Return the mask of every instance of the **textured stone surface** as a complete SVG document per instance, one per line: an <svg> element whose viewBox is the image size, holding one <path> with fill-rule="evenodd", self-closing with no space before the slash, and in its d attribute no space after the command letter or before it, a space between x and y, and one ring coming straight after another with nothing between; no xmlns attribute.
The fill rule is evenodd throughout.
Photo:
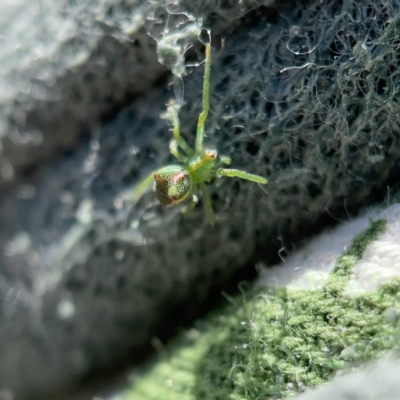
<svg viewBox="0 0 400 400"><path fill-rule="evenodd" d="M397 400L400 387L398 378L400 371L400 364L398 360L387 359L378 362L354 373L351 373L336 379L335 381L325 387L322 387L316 390L308 392L302 395L295 397L294 400L317 400L322 398L326 400Z"/></svg>
<svg viewBox="0 0 400 400"><path fill-rule="evenodd" d="M156 60L154 40L148 36L144 27L143 16L144 7L133 3L124 12L118 3L104 1L76 2L46 0L33 4L24 1L1 5L0 34L0 51L1 55L0 80L1 91L0 98L0 187L4 193L4 183L23 180L31 170L51 158L57 157L57 150L72 148L84 133L98 123L102 114L113 111L125 98L145 90L164 70Z"/></svg>
<svg viewBox="0 0 400 400"><path fill-rule="evenodd" d="M368 203L397 171L399 156L399 104L395 93L400 84L397 68L399 54L398 35L400 13L395 2L363 8L352 2L330 1L278 11L253 2L217 10L213 1L202 3L201 9L181 3L178 10L200 16L213 31L213 50L211 115L207 123L207 144L232 157L233 166L267 176L270 182L265 189L249 182L225 179L210 186L217 217L216 228L210 229L201 203L188 219L177 210L161 210L150 193L133 205L120 200L148 172L173 160L168 153L168 122L160 118L174 93L153 83L163 68L157 63L155 43L145 34L148 29L159 43L174 31L186 38L182 51L196 41L182 33L186 25L179 25L180 14L170 9L172 25L167 25L167 13L155 3L133 4L125 9L120 3L87 2L88 14L82 13L80 2L65 3L65 14L57 8L56 28L41 13L32 15L34 26L48 27L47 38L56 37L53 56L40 56L37 66L30 58L33 47L28 36L25 44L29 67L14 61L17 80L28 84L8 89L9 99L0 98L2 113L3 172L12 180L9 166L42 165L37 175L3 195L0 206L0 293L2 298L0 318L0 386L27 396L63 389L90 375L132 358L166 322L171 326L170 312L186 301L180 318L192 314L207 297L212 285L218 286L247 263L277 259L277 248L286 247L316 230L328 215L341 216ZM202 68L193 68L193 73L185 78L185 102L180 111L182 132L191 142L200 109ZM65 16L67 25L84 44L73 44L71 58L54 70L51 61L65 55L71 38L60 27L59 19ZM160 26L131 22L149 4L160 19ZM43 92L31 85L32 71L44 69L43 65L51 69ZM10 126L27 133L26 142L11 143ZM188 56L192 62L202 60L202 49L197 45ZM53 149L66 144L74 149L60 158ZM105 112L120 107L120 112L101 125ZM84 91L79 104L72 94L77 87ZM51 97L52 87L60 87L61 99ZM126 99L139 91L144 93L129 105ZM179 61L171 60L168 66L179 71ZM99 124L86 135L82 133L93 123ZM50 95L50 102L33 93ZM43 142L34 142L38 131ZM20 119L10 117L22 111ZM96 76L85 80L94 70ZM23 92L29 86L34 92Z"/></svg>

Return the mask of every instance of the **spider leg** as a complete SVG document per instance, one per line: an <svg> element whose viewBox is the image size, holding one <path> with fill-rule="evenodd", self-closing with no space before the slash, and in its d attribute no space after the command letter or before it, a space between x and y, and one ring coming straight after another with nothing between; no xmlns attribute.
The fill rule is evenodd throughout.
<svg viewBox="0 0 400 400"><path fill-rule="evenodd" d="M192 191L192 197L190 202L188 206L184 212L185 215L189 215L197 204L198 203L197 190L197 185L195 184L193 184Z"/></svg>
<svg viewBox="0 0 400 400"><path fill-rule="evenodd" d="M180 124L177 112L174 106L169 106L168 108L168 112L173 125L173 130L172 128L174 138L178 145L182 148L185 153L189 156L193 154L193 150L192 149L182 137L180 133Z"/></svg>
<svg viewBox="0 0 400 400"><path fill-rule="evenodd" d="M128 189L122 193L122 200L135 203L140 200L143 195L149 190L154 179L154 175L155 171L153 171L147 175L144 179L140 181L137 185L130 189Z"/></svg>
<svg viewBox="0 0 400 400"><path fill-rule="evenodd" d="M211 58L211 46L209 41L206 46L205 67L205 71L203 85L203 94L202 105L203 109L199 116L196 135L195 149L196 153L200 153L203 149L204 129L205 122L207 118L209 109L209 96L210 80Z"/></svg>
<svg viewBox="0 0 400 400"><path fill-rule="evenodd" d="M174 139L172 139L169 145L170 151L173 155L176 158L180 161L182 162L186 162L187 161L187 157L179 152L178 145L177 141Z"/></svg>
<svg viewBox="0 0 400 400"><path fill-rule="evenodd" d="M216 172L216 177L219 178L223 176L230 177L235 177L255 182L262 184L266 184L268 182L267 179L257 175L248 173L247 172L235 169L231 169L219 168Z"/></svg>
<svg viewBox="0 0 400 400"><path fill-rule="evenodd" d="M210 225L213 226L215 222L214 214L212 206L212 201L207 189L206 185L204 183L200 183L199 185L201 190L202 190L206 203L208 213L210 221Z"/></svg>
<svg viewBox="0 0 400 400"><path fill-rule="evenodd" d="M231 163L231 158L228 156L220 156L219 162L220 166L221 164L230 165Z"/></svg>
<svg viewBox="0 0 400 400"><path fill-rule="evenodd" d="M190 201L187 211L186 209L186 213L187 215L191 213L194 208L197 204L198 203L198 199L197 195L193 194L192 196L191 203Z"/></svg>

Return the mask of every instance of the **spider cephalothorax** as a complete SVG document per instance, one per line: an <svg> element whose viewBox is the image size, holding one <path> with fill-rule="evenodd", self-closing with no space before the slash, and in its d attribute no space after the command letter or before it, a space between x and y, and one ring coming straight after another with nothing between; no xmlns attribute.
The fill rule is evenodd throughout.
<svg viewBox="0 0 400 400"><path fill-rule="evenodd" d="M198 202L197 193L200 187L206 201L211 224L215 224L211 200L205 184L214 178L227 177L236 177L266 185L267 180L263 177L235 169L220 168L222 164L230 164L230 157L218 157L218 151L211 149L203 149L204 127L209 108L209 95L211 60L211 47L209 42L206 46L205 71L203 86L203 109L199 116L196 135L195 146L194 150L180 135L180 124L176 109L173 105L168 107L168 111L173 127L173 138L170 143L170 151L181 164L171 165L159 169L148 176L137 188L137 195L140 196L153 179L155 183L155 193L161 204L168 207L173 207L191 198L187 211L190 212Z"/></svg>

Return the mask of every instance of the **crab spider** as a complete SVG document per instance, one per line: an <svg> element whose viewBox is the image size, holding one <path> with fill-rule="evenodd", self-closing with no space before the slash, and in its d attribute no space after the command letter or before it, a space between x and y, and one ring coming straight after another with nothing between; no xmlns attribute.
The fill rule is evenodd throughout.
<svg viewBox="0 0 400 400"><path fill-rule="evenodd" d="M243 179L266 185L267 179L241 170L218 167L222 164L230 165L230 157L219 157L216 149L203 149L205 122L207 118L209 109L210 76L211 64L211 46L208 42L205 53L205 71L203 85L202 111L199 116L194 149L187 143L180 133L180 124L177 112L173 105L168 106L168 113L172 123L173 138L170 143L170 150L173 155L180 163L163 167L152 173L136 187L136 194L139 198L154 179L155 185L155 194L161 204L167 207L174 207L190 198L190 202L186 212L190 212L198 202L198 188L202 191L207 207L211 225L214 225L214 215L212 207L212 202L205 184L215 178L227 177Z"/></svg>

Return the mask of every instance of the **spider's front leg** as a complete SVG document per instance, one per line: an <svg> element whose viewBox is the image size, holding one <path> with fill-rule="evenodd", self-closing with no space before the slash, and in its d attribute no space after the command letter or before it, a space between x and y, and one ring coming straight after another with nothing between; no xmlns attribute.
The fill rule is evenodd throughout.
<svg viewBox="0 0 400 400"><path fill-rule="evenodd" d="M180 124L177 112L174 106L172 105L168 107L168 113L170 117L171 121L173 125L173 129L172 129L175 142L179 145L186 154L188 156L189 156L193 155L193 151L192 149L182 137L180 133ZM176 157L176 155L171 149L172 154ZM176 145L176 153L178 152L177 147ZM179 157L176 158L180 159Z"/></svg>
<svg viewBox="0 0 400 400"><path fill-rule="evenodd" d="M231 158L228 156L220 156L219 161L217 165L222 165L220 164L229 165L231 164Z"/></svg>
<svg viewBox="0 0 400 400"><path fill-rule="evenodd" d="M195 150L196 153L201 153L203 150L204 130L205 122L207 118L209 109L209 95L210 81L211 59L211 45L209 42L206 46L205 69L204 79L203 84L203 94L202 105L203 109L199 116L196 135Z"/></svg>
<svg viewBox="0 0 400 400"><path fill-rule="evenodd" d="M216 172L216 177L219 178L223 176L228 177L235 177L243 179L262 184L267 184L268 180L258 175L248 173L248 172L243 171L235 169L218 168Z"/></svg>
<svg viewBox="0 0 400 400"><path fill-rule="evenodd" d="M178 144L176 140L175 139L171 139L169 146L171 154L176 158L183 163L185 163L187 160L187 156L184 155L179 152Z"/></svg>

